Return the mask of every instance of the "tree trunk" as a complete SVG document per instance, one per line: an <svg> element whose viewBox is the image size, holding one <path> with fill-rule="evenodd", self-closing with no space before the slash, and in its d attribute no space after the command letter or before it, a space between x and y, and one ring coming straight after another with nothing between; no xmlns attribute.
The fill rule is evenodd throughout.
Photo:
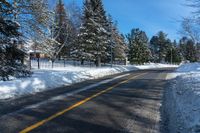
<svg viewBox="0 0 200 133"><path fill-rule="evenodd" d="M40 69L40 58L37 58L38 65L38 69Z"/></svg>
<svg viewBox="0 0 200 133"><path fill-rule="evenodd" d="M66 62L64 58L64 67L66 67Z"/></svg>
<svg viewBox="0 0 200 133"><path fill-rule="evenodd" d="M101 67L101 58L99 54L97 57L96 65L97 67Z"/></svg>
<svg viewBox="0 0 200 133"><path fill-rule="evenodd" d="M54 68L54 64L55 60L52 60L52 68Z"/></svg>
<svg viewBox="0 0 200 133"><path fill-rule="evenodd" d="M84 60L82 58L81 63L82 67L84 64Z"/></svg>

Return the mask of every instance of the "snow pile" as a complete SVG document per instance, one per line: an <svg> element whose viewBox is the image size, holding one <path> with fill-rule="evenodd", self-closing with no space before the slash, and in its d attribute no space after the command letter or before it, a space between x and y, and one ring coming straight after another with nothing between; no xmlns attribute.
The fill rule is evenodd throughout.
<svg viewBox="0 0 200 133"><path fill-rule="evenodd" d="M193 63L189 64L184 64L175 71L179 73L179 76L175 79L174 79L168 89L166 90L165 95L164 110L163 115L167 115L164 118L164 123L167 125L165 129L165 132L176 133L178 132L183 133L199 133L200 131L200 63Z"/></svg>
<svg viewBox="0 0 200 133"><path fill-rule="evenodd" d="M36 93L39 92L64 86L83 81L90 79L96 79L104 76L111 75L124 72L141 69L152 69L164 67L173 67L169 65L153 64L147 64L144 66L135 66L131 65L127 66L116 66L112 68L108 67L96 68L97 67L92 68L88 67L79 67L69 66L60 68L48 69L34 70L33 72L34 74L30 77L12 80L13 81L0 81L0 99L15 98L23 95Z"/></svg>
<svg viewBox="0 0 200 133"><path fill-rule="evenodd" d="M139 69L143 69L141 70L148 69L155 69L164 68L168 68L171 67L169 68L178 67L178 65L165 64L155 63L147 63L147 64L135 66Z"/></svg>
<svg viewBox="0 0 200 133"><path fill-rule="evenodd" d="M65 68L47 69L39 70L35 70L33 75L30 77L26 78L18 79L11 81L0 81L0 99L15 98L23 95L35 93L47 90L48 89L52 89L54 88L72 84L90 79L94 79L105 76L114 74L129 71L138 69L133 66L119 66L111 68L99 68L75 67L69 66Z"/></svg>
<svg viewBox="0 0 200 133"><path fill-rule="evenodd" d="M179 67L176 71L179 72L186 73L190 72L188 73L193 73L200 72L200 63L187 63L189 64L184 64Z"/></svg>

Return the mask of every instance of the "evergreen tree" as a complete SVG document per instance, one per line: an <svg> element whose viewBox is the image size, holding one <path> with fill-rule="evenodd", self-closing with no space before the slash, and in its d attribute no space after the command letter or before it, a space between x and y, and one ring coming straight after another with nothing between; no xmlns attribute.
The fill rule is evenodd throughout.
<svg viewBox="0 0 200 133"><path fill-rule="evenodd" d="M197 53L197 61L200 62L200 43L197 43L196 45L197 49L196 47Z"/></svg>
<svg viewBox="0 0 200 133"><path fill-rule="evenodd" d="M27 69L26 71L26 66L23 65L23 61L25 54L23 51L18 48L17 43L19 39L20 35L19 31L18 30L20 26L17 22L12 19L10 19L14 17L13 7L8 1L4 0L0 2L0 39L1 37L0 44L0 80L8 80L10 76L18 77L25 76L29 75L30 73Z"/></svg>
<svg viewBox="0 0 200 133"><path fill-rule="evenodd" d="M114 23L113 28L111 32L112 36L111 41L113 41L113 59L116 60L125 60L127 56L127 53L128 47L126 43L125 38L121 33L120 35L118 28L117 29L117 24L115 24Z"/></svg>
<svg viewBox="0 0 200 133"><path fill-rule="evenodd" d="M192 40L188 40L186 47L187 51L186 55L186 59L190 61L191 62L196 62L197 60L197 54L196 56L197 52L196 54L196 48L194 42Z"/></svg>
<svg viewBox="0 0 200 133"><path fill-rule="evenodd" d="M171 42L167 37L167 36L164 32L160 31L157 36L153 36L151 40L150 41L150 47L153 57L154 62L164 62L166 58L168 49L169 49Z"/></svg>
<svg viewBox="0 0 200 133"><path fill-rule="evenodd" d="M126 42L125 41L125 37L121 34L117 33L115 37L114 53L114 60L119 60L124 61L126 59L127 55L128 47Z"/></svg>
<svg viewBox="0 0 200 133"><path fill-rule="evenodd" d="M113 23L113 21L111 15L108 16L108 21L109 25L107 30L109 35L110 35L108 39L106 40L108 40L108 44L106 46L106 55L104 55L103 60L103 62L108 63L115 60L125 60L126 56L127 48L128 50L127 45L125 41L125 37L121 34L120 34L118 29L117 22Z"/></svg>
<svg viewBox="0 0 200 133"><path fill-rule="evenodd" d="M130 34L127 35L127 37L129 45L129 60L131 63L132 64L142 64L149 61L150 55L150 51L148 47L148 40L147 36L145 32L138 29L133 29Z"/></svg>
<svg viewBox="0 0 200 133"><path fill-rule="evenodd" d="M193 62L197 61L197 49L195 45L194 41L191 41L193 40L186 38L188 37L183 37L180 41L180 42L179 46L182 54L184 58L184 60L189 60L187 61Z"/></svg>
<svg viewBox="0 0 200 133"><path fill-rule="evenodd" d="M79 59L81 60L81 64L83 65L85 60L87 60L94 61L94 57L95 59L93 52L94 46L96 42L95 40L96 36L95 31L96 28L91 19L93 19L93 13L91 5L91 2L89 0L85 0L84 4L84 8L82 24L80 28L80 34L78 35L79 41L77 45L76 46L76 50L74 52L74 56Z"/></svg>
<svg viewBox="0 0 200 133"><path fill-rule="evenodd" d="M109 35L107 29L108 25L109 26L104 8L101 0L85 0L84 5L84 9L83 22L81 27L80 30L79 38L80 42L79 41L80 46L78 46L78 55L82 55L81 57L79 56L81 59L83 63L84 60L88 60L95 61L97 66L100 66L101 64L101 58L108 53L106 53L106 44L107 46L109 42L108 41Z"/></svg>
<svg viewBox="0 0 200 133"><path fill-rule="evenodd" d="M179 48L178 49L178 45L175 40L172 44L171 42L171 45L169 45L166 56L165 61L169 63L176 63L177 64L181 62L182 60L182 55Z"/></svg>
<svg viewBox="0 0 200 133"><path fill-rule="evenodd" d="M150 49L152 54L151 61L154 62L159 62L159 45L156 45L158 41L158 36L153 36L150 41Z"/></svg>

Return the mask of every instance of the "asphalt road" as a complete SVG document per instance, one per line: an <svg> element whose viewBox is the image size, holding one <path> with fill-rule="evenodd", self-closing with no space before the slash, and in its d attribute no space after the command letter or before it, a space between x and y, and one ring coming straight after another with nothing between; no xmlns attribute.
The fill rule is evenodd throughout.
<svg viewBox="0 0 200 133"><path fill-rule="evenodd" d="M166 75L174 70L172 69L163 69L159 70L153 70L137 71L110 76L95 80L92 80L76 84L71 86L59 88L54 90L40 93L35 95L31 95L13 100L0 101L0 133L17 133L19 132L24 133L28 132L35 133L116 133L120 132L125 133L159 133L160 110L160 105L162 101L162 96L166 83L167 85ZM100 82L102 82L99 86L83 91L77 91L83 88ZM112 79L121 75L122 76L112 81L103 83L106 80Z"/></svg>

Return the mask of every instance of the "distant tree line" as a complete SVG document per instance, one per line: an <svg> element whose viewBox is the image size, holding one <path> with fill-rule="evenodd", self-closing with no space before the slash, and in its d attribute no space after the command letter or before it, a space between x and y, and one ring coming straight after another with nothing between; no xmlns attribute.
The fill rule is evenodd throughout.
<svg viewBox="0 0 200 133"><path fill-rule="evenodd" d="M129 55L128 53L129 60L131 64L143 64L147 62L162 63L169 63L178 64L182 62L183 61L195 62L200 61L200 45L199 43L195 43L193 40L188 37L184 37L179 40L179 42L175 41L177 40L171 41L168 37L167 39L167 34L161 31L156 35L152 37L149 41L145 32L138 29L133 29L129 35L128 33L127 39L128 37Z"/></svg>

